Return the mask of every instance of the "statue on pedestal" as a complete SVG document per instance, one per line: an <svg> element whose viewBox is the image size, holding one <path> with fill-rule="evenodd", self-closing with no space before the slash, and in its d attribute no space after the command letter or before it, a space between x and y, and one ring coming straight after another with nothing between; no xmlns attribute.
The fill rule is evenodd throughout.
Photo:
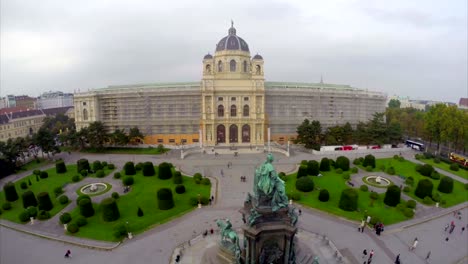
<svg viewBox="0 0 468 264"><path fill-rule="evenodd" d="M239 243L239 238L236 232L232 229L232 225L229 219L226 219L224 223L222 220L218 219L216 223L220 229L221 240L220 242L221 246L227 249L234 255L235 255L236 261L237 264L240 264L241 256L241 251Z"/></svg>

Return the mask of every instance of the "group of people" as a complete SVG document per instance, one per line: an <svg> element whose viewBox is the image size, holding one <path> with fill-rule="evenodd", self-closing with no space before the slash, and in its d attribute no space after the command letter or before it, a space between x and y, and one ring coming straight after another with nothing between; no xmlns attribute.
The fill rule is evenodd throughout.
<svg viewBox="0 0 468 264"><path fill-rule="evenodd" d="M367 257L368 253L366 248L365 250L364 248L363 253L362 259L365 259L364 264L369 264L373 261L372 260L374 254L374 250L372 248L370 252L369 251L369 255L368 259ZM367 258L367 261L366 259Z"/></svg>
<svg viewBox="0 0 468 264"><path fill-rule="evenodd" d="M384 226L383 223L378 222L374 225L374 229L377 235L380 236L381 232L385 231L384 230Z"/></svg>
<svg viewBox="0 0 468 264"><path fill-rule="evenodd" d="M241 182L246 182L246 176L241 176L240 178Z"/></svg>

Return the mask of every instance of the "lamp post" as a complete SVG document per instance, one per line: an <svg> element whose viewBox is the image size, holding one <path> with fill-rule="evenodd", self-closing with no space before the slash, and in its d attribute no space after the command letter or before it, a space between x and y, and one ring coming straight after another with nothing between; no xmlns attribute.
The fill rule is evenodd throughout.
<svg viewBox="0 0 468 264"><path fill-rule="evenodd" d="M201 206L201 194L198 194L198 207L200 210Z"/></svg>

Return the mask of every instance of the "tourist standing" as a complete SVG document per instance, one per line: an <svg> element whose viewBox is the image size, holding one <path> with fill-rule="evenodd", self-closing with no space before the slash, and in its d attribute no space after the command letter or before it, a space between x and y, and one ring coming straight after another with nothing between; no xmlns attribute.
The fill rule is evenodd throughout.
<svg viewBox="0 0 468 264"><path fill-rule="evenodd" d="M426 259L426 263L428 261L431 255L431 251L429 251L426 256L425 261Z"/></svg>
<svg viewBox="0 0 468 264"><path fill-rule="evenodd" d="M66 258L71 258L71 251L69 250L67 250L65 255L63 256Z"/></svg>
<svg viewBox="0 0 468 264"><path fill-rule="evenodd" d="M417 247L418 243L418 239L416 238L415 238L411 247L410 246L410 251L412 251Z"/></svg>
<svg viewBox="0 0 468 264"><path fill-rule="evenodd" d="M396 258L394 263L396 264L400 264L401 263L400 260L400 254L398 254Z"/></svg>
<svg viewBox="0 0 468 264"><path fill-rule="evenodd" d="M362 253L363 254L362 258L365 259L367 256L367 251L365 248Z"/></svg>

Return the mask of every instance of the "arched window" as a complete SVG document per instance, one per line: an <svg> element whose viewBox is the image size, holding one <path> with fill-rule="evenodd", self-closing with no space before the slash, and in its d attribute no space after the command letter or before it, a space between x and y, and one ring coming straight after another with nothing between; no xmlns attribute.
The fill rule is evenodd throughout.
<svg viewBox="0 0 468 264"><path fill-rule="evenodd" d="M237 110L236 105L232 105L231 107L231 111L230 111L231 113L231 117L236 117L236 114Z"/></svg>
<svg viewBox="0 0 468 264"><path fill-rule="evenodd" d="M243 115L244 117L248 117L249 115L249 106L248 105L244 105L243 110Z"/></svg>
<svg viewBox="0 0 468 264"><path fill-rule="evenodd" d="M260 65L256 65L256 74L259 75L261 74L261 66Z"/></svg>
<svg viewBox="0 0 468 264"><path fill-rule="evenodd" d="M88 113L87 109L83 109L83 120L88 120Z"/></svg>
<svg viewBox="0 0 468 264"><path fill-rule="evenodd" d="M236 70L236 61L235 60L231 60L230 63L230 70L231 72L235 72Z"/></svg>
<svg viewBox="0 0 468 264"><path fill-rule="evenodd" d="M218 117L223 117L224 115L224 107L223 105L219 105L218 108Z"/></svg>
<svg viewBox="0 0 468 264"><path fill-rule="evenodd" d="M244 61L243 64L243 70L245 74L247 71L247 61Z"/></svg>
<svg viewBox="0 0 468 264"><path fill-rule="evenodd" d="M209 74L211 74L211 66L212 65L208 64L206 66L206 72Z"/></svg>
<svg viewBox="0 0 468 264"><path fill-rule="evenodd" d="M219 62L218 60L218 72L222 72L223 69L221 68L223 68L221 59Z"/></svg>

